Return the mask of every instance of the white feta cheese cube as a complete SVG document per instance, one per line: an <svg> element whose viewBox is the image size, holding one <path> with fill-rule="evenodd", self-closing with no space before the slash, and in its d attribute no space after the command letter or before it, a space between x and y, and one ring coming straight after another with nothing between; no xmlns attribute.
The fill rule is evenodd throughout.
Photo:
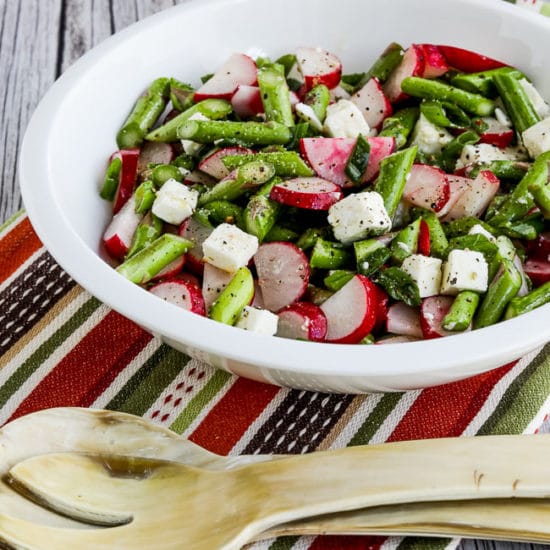
<svg viewBox="0 0 550 550"><path fill-rule="evenodd" d="M191 189L185 185L173 179L168 179L162 186L157 193L152 208L152 213L159 218L168 223L178 225L188 218L192 215L196 207L199 194L196 190Z"/></svg>
<svg viewBox="0 0 550 550"><path fill-rule="evenodd" d="M488 265L482 253L476 251L455 249L449 253L447 261L444 265L441 289L441 294L455 295L464 290L483 292L487 291L488 283Z"/></svg>
<svg viewBox="0 0 550 550"><path fill-rule="evenodd" d="M249 261L256 252L259 245L258 238L243 231L234 225L223 223L216 227L203 243L203 260L225 271L234 272L240 268L247 265Z"/></svg>
<svg viewBox="0 0 550 550"><path fill-rule="evenodd" d="M185 153L191 156L195 156L199 151L202 147L202 144L186 139L180 140ZM198 111L187 120L193 120L206 121L210 119Z"/></svg>
<svg viewBox="0 0 550 550"><path fill-rule="evenodd" d="M413 131L411 145L417 145L419 151L428 154L433 154L441 152L442 147L452 141L453 137L446 129L432 124L422 113L417 122Z"/></svg>
<svg viewBox="0 0 550 550"><path fill-rule="evenodd" d="M402 269L414 279L418 286L420 298L423 298L436 295L440 293L440 288L442 276L441 270L442 260L435 258L418 254L414 254L407 257L402 264Z"/></svg>
<svg viewBox="0 0 550 550"><path fill-rule="evenodd" d="M522 137L523 143L527 149L530 156L534 159L543 153L550 150L550 117L542 120L529 128L522 133Z"/></svg>
<svg viewBox="0 0 550 550"><path fill-rule="evenodd" d="M344 243L349 243L366 238L369 235L374 235L386 232L391 228L391 220L384 206L382 196L373 190L350 195L331 206L329 210L327 219L333 230L335 238Z"/></svg>
<svg viewBox="0 0 550 550"><path fill-rule="evenodd" d="M262 309L249 306L245 306L242 312L236 322L235 326L246 330L271 336L276 334L278 326L278 316L275 314L265 309Z"/></svg>
<svg viewBox="0 0 550 550"><path fill-rule="evenodd" d="M496 243L496 241L495 237L480 224L475 224L477 225L472 226L468 233L472 235L479 234L484 236L490 241L494 243Z"/></svg>
<svg viewBox="0 0 550 550"><path fill-rule="evenodd" d="M523 77L519 82L533 106L535 110L541 118L547 118L550 114L550 107L545 101L533 84Z"/></svg>
<svg viewBox="0 0 550 550"><path fill-rule="evenodd" d="M327 107L327 112L324 124L324 129L331 137L354 138L360 135L369 135L370 128L359 108L351 101L345 99L342 99Z"/></svg>
<svg viewBox="0 0 550 550"><path fill-rule="evenodd" d="M312 108L308 105L300 102L295 105L295 112L304 120L309 123L315 130L322 131L323 125Z"/></svg>

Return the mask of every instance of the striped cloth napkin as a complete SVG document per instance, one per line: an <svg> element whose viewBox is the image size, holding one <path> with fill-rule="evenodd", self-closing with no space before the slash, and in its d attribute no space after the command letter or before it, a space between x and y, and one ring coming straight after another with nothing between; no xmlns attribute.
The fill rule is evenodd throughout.
<svg viewBox="0 0 550 550"><path fill-rule="evenodd" d="M172 349L104 305L78 286L54 261L35 234L26 215L22 211L0 229L0 424L40 409L59 406L77 406L112 409L140 415L184 435L196 443L219 454L265 453L303 453L317 450L390 441L480 434L535 433L550 410L550 344L511 364L461 382L423 390L361 396L325 394L279 388L236 377L206 365ZM410 539L375 537L288 537L251 545L256 550L349 549L440 548L457 545L457 539Z"/></svg>

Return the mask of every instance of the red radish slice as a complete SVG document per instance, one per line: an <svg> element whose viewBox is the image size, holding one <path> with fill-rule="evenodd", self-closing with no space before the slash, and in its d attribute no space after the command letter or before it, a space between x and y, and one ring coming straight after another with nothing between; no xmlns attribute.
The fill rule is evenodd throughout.
<svg viewBox="0 0 550 550"><path fill-rule="evenodd" d="M205 304L200 290L196 285L178 278L164 281L150 288L149 291L153 294L166 301L184 309L200 315L205 315Z"/></svg>
<svg viewBox="0 0 550 550"><path fill-rule="evenodd" d="M179 236L183 237L193 242L194 246L186 254L187 265L190 270L198 275L202 275L204 268L202 244L212 232L214 228L203 225L192 217L185 220L180 227L178 232Z"/></svg>
<svg viewBox="0 0 550 550"><path fill-rule="evenodd" d="M136 148L132 149L126 149L115 152L110 158L110 162L116 158L120 159L121 163L118 185L113 204L113 213L116 214L130 198L134 190L136 183L138 167L138 161L140 150Z"/></svg>
<svg viewBox="0 0 550 550"><path fill-rule="evenodd" d="M237 146L229 147L219 149L208 155L199 163L198 168L202 171L218 180L222 179L229 175L230 171L224 166L222 159L226 156L253 154L253 150L248 148Z"/></svg>
<svg viewBox="0 0 550 550"><path fill-rule="evenodd" d="M448 65L461 71L469 73L474 72L479 72L507 66L506 64L473 51L447 45L439 45L437 46L447 61Z"/></svg>
<svg viewBox="0 0 550 550"><path fill-rule="evenodd" d="M420 320L423 337L427 339L437 338L454 334L453 332L444 330L442 324L444 318L448 312L454 300L452 297L444 296L434 296L423 299L420 310Z"/></svg>
<svg viewBox="0 0 550 550"><path fill-rule="evenodd" d="M425 220L421 220L419 229L419 233L417 247L417 252L422 255L429 256L431 247L430 230L428 225Z"/></svg>
<svg viewBox="0 0 550 550"><path fill-rule="evenodd" d="M446 174L443 170L429 165L419 164L413 164L403 192L403 198L408 202L416 206L428 209L434 212L439 212L449 200L450 192L449 182Z"/></svg>
<svg viewBox="0 0 550 550"><path fill-rule="evenodd" d="M138 173L141 173L148 169L149 164L169 164L174 158L174 150L171 144L160 142L146 142L142 147L140 151L137 168Z"/></svg>
<svg viewBox="0 0 550 550"><path fill-rule="evenodd" d="M422 339L408 336L388 336L390 337L385 337L375 342L375 345L379 345L396 344L406 343L419 341Z"/></svg>
<svg viewBox="0 0 550 550"><path fill-rule="evenodd" d="M529 276L534 286L537 287L549 281L550 281L550 261L534 260L528 259L523 266L525 274Z"/></svg>
<svg viewBox="0 0 550 550"><path fill-rule="evenodd" d="M408 97L401 89L401 83L405 78L413 76L420 76L424 74L425 61L422 49L418 46L413 44L406 50L400 63L394 71L393 70L383 87L385 94L391 103L402 101Z"/></svg>
<svg viewBox="0 0 550 550"><path fill-rule="evenodd" d="M515 135L514 130L511 128L502 124L496 119L492 117L485 117L481 120L488 126L486 130L480 134L480 138L479 143L485 143L493 145L500 148L505 148L511 145Z"/></svg>
<svg viewBox="0 0 550 550"><path fill-rule="evenodd" d="M254 295L251 304L252 307L255 307L261 309L266 309L262 294L261 289L257 280L254 280Z"/></svg>
<svg viewBox="0 0 550 550"><path fill-rule="evenodd" d="M349 282L324 302L320 306L327 319L327 331L326 340L335 343L357 343L371 332L376 322L376 292L375 285L366 277L362 275L355 275Z"/></svg>
<svg viewBox="0 0 550 550"><path fill-rule="evenodd" d="M198 170L194 170L187 174L184 178L183 183L186 185L202 184L208 187L212 187L218 181L213 178L207 174Z"/></svg>
<svg viewBox="0 0 550 550"><path fill-rule="evenodd" d="M254 260L265 308L271 311L276 312L296 301L303 295L309 282L310 270L308 259L298 247L288 242L271 242L262 244L254 256Z"/></svg>
<svg viewBox="0 0 550 550"><path fill-rule="evenodd" d="M486 209L498 191L501 183L492 171L484 170L479 172L478 176L474 180L470 179L468 186L453 205L445 216L443 221L449 221L464 217L479 217Z"/></svg>
<svg viewBox="0 0 550 550"><path fill-rule="evenodd" d="M177 275L177 278L192 284L198 287L199 288L201 288L201 283L198 277L191 273L187 272L182 272Z"/></svg>
<svg viewBox="0 0 550 550"><path fill-rule="evenodd" d="M244 85L240 84L230 100L234 111L238 116L245 118L255 116L261 113L264 113L264 108L259 87L255 86Z"/></svg>
<svg viewBox="0 0 550 550"><path fill-rule="evenodd" d="M449 69L449 67L446 60L438 46L429 44L421 44L417 46L421 49L424 56L425 64L422 76L423 78L432 79L444 75Z"/></svg>
<svg viewBox="0 0 550 550"><path fill-rule="evenodd" d="M421 326L420 313L420 309L417 307L410 306L402 302L398 302L389 307L386 326L387 328L387 332L398 335L404 335L422 338L423 334Z"/></svg>
<svg viewBox="0 0 550 550"><path fill-rule="evenodd" d="M327 210L334 204L343 198L343 194L341 188L334 183L317 177L300 177L284 181L272 187L269 198L279 203L300 208L312 210Z"/></svg>
<svg viewBox="0 0 550 550"><path fill-rule="evenodd" d="M449 197L447 202L437 214L440 219L448 222L447 217L457 202L469 187L472 180L469 178L457 175L453 175L447 174L447 179L449 183Z"/></svg>
<svg viewBox="0 0 550 550"><path fill-rule="evenodd" d="M327 321L325 315L320 307L308 302L296 302L286 307L278 313L279 320L278 323L277 336L293 339L299 339L313 341L323 341L327 332Z"/></svg>
<svg viewBox="0 0 550 550"><path fill-rule="evenodd" d="M550 232L545 232L538 235L537 239L533 241L528 241L528 252L530 260L540 260L550 262Z"/></svg>
<svg viewBox="0 0 550 550"><path fill-rule="evenodd" d="M153 277L152 281L159 281L165 279L172 278L178 275L182 270L184 266L185 262L185 255L182 256L174 260Z"/></svg>
<svg viewBox="0 0 550 550"><path fill-rule="evenodd" d="M361 110L370 128L374 128L379 129L383 123L384 119L392 114L392 107L382 88L378 79L374 77L369 80L364 86L351 97L351 101Z"/></svg>
<svg viewBox="0 0 550 550"><path fill-rule="evenodd" d="M376 320L372 330L375 331L382 329L386 323L388 312L388 307L389 297L387 293L378 285L374 285L376 304Z"/></svg>
<svg viewBox="0 0 550 550"><path fill-rule="evenodd" d="M339 85L334 88L330 90L330 99L331 103L335 103L336 102L340 99L350 99L351 97L350 93L346 90L340 85Z"/></svg>
<svg viewBox="0 0 550 550"><path fill-rule="evenodd" d="M205 304L206 310L208 310L217 298L233 278L234 274L222 270L208 263L204 263L204 267L202 289L202 293Z"/></svg>
<svg viewBox="0 0 550 550"><path fill-rule="evenodd" d="M320 48L313 48L305 47L296 49L297 62L300 71L304 78L305 86L308 91L317 84L323 84L330 89L335 88L340 82L342 71L342 62L333 54Z"/></svg>
<svg viewBox="0 0 550 550"><path fill-rule="evenodd" d="M126 203L112 219L105 231L103 237L104 244L110 256L115 259L122 260L130 248L134 234L144 215L135 213L135 206L133 196Z"/></svg>
<svg viewBox="0 0 550 550"><path fill-rule="evenodd" d="M300 143L300 151L318 176L345 188L354 186L345 173L345 167L356 141L354 138L301 138ZM370 147L369 159L363 182L368 182L374 179L380 170L380 163L384 158L392 153L395 147L395 140L391 137L376 137L367 139Z"/></svg>
<svg viewBox="0 0 550 550"><path fill-rule="evenodd" d="M196 103L209 98L216 98L230 100L233 95L240 85L255 85L257 81L257 68L253 59L245 54L239 53L234 53L230 57L211 78L196 91L194 95L194 101Z"/></svg>

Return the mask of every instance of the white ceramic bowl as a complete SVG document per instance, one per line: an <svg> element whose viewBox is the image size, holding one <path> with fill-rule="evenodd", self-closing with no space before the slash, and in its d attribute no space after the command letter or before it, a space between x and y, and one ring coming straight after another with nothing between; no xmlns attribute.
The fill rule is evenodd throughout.
<svg viewBox="0 0 550 550"><path fill-rule="evenodd" d="M437 340L380 346L318 344L262 336L207 320L160 300L117 274L100 255L99 242L110 215L110 206L97 196L108 155L116 149L115 134L137 96L155 76L172 76L197 83L199 76L213 70L232 52L259 48L274 57L302 45L319 45L341 56L346 72L361 71L369 65L389 42L397 41L405 45L415 42L445 43L470 48L511 63L531 75L546 97L550 97L550 64L547 49L550 38L550 21L499 0L322 0L202 0L184 4L151 17L115 35L84 56L56 82L38 107L25 134L20 161L21 186L28 214L41 239L60 265L93 295L176 348L220 368L253 379L296 388L336 392L396 391L451 382L503 365L550 339L550 306L482 330Z"/></svg>

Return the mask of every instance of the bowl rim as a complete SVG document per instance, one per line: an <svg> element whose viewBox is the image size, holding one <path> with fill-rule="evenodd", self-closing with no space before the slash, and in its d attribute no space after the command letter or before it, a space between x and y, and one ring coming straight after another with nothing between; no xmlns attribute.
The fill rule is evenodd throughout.
<svg viewBox="0 0 550 550"><path fill-rule="evenodd" d="M213 6L238 3L238 0L192 0L148 17L113 35L85 54L56 81L40 102L29 123L22 142L19 158L20 185L26 210L33 226L45 246L59 264L75 280L103 303L157 335L181 342L192 349L263 368L312 375L369 378L449 372L474 362L479 366L472 374L486 370L483 365L504 364L512 356L518 357L550 339L549 305L491 327L452 336L451 346L448 338L375 346L305 342L260 335L225 325L183 310L161 300L120 276L90 248L73 229L44 182L48 169L48 137L56 118L57 108L79 79L107 53L128 39L177 15L209 9ZM445 0L472 6L482 5L503 12L507 12L550 30L550 20L499 0ZM449 350L456 352L450 357Z"/></svg>

